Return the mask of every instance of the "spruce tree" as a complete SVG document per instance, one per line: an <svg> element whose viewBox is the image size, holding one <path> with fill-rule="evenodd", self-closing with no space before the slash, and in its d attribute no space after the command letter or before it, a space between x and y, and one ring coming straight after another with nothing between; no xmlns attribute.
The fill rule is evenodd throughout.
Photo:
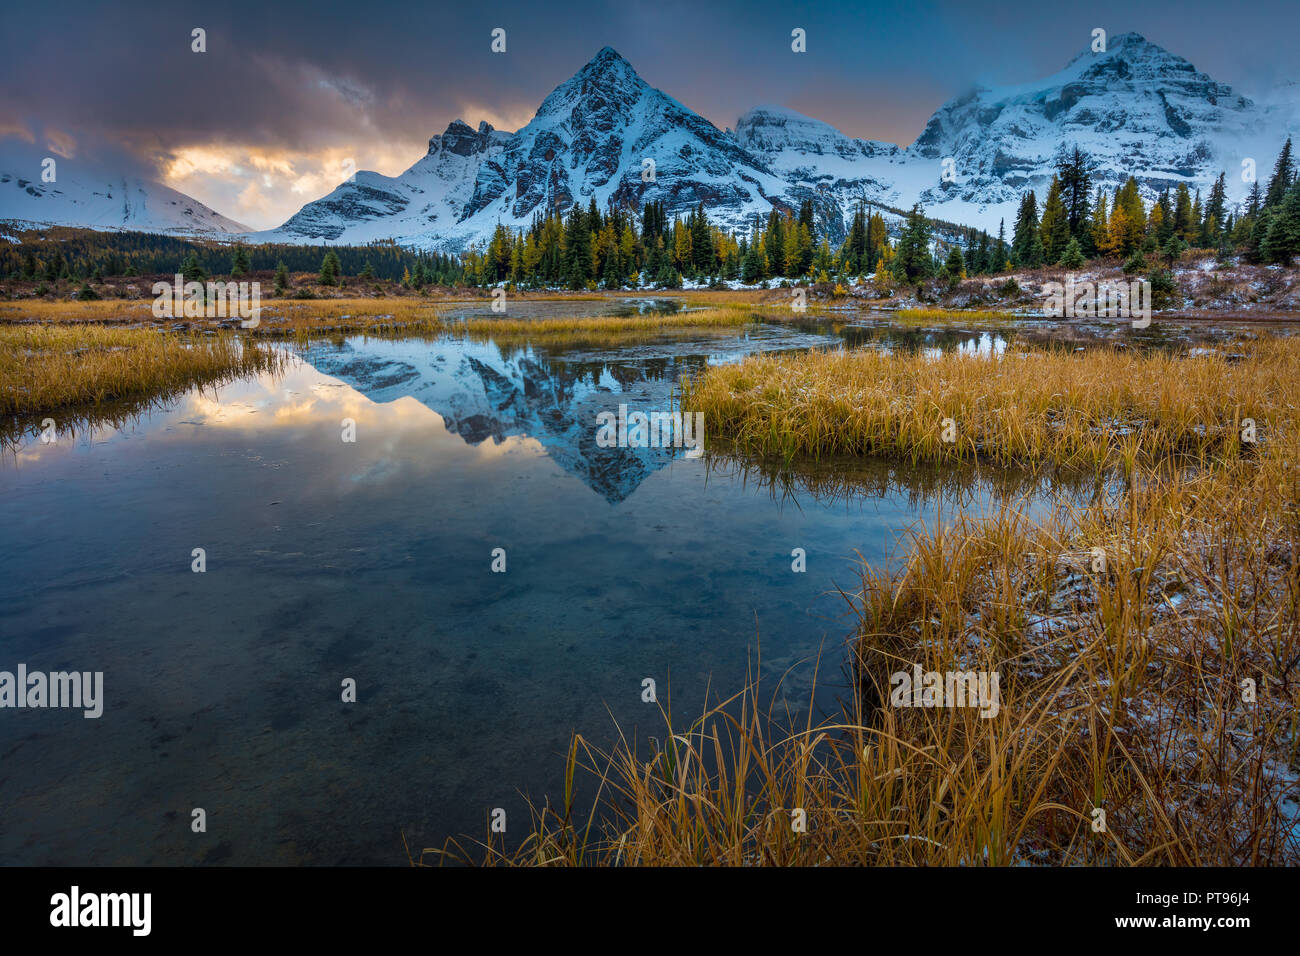
<svg viewBox="0 0 1300 956"><path fill-rule="evenodd" d="M1014 228L1011 249L1011 259L1016 266L1027 268L1035 268L1042 265L1041 251L1042 247L1037 210L1037 201L1034 193L1031 189L1022 198ZM1036 256L1033 252L1034 247L1039 250Z"/></svg>
<svg viewBox="0 0 1300 956"><path fill-rule="evenodd" d="M1061 198L1066 211L1070 236L1080 240L1081 248L1085 247L1092 241L1089 234L1090 196L1092 181L1092 168L1087 154L1076 146L1068 154L1064 153L1057 159L1056 167L1061 189Z"/></svg>
<svg viewBox="0 0 1300 956"><path fill-rule="evenodd" d="M1068 243L1060 260L1062 265L1069 269L1076 269L1083 265L1085 261L1081 245L1077 237L1073 237Z"/></svg>
<svg viewBox="0 0 1300 956"><path fill-rule="evenodd" d="M1262 259L1267 262L1288 265L1295 256L1300 255L1300 182L1295 182L1291 187L1274 213L1266 235L1262 239L1260 251Z"/></svg>
<svg viewBox="0 0 1300 956"><path fill-rule="evenodd" d="M1071 237L1068 215L1062 197L1062 188L1059 178L1054 176L1044 206L1040 228L1045 255L1045 262L1049 264L1058 264Z"/></svg>
<svg viewBox="0 0 1300 956"><path fill-rule="evenodd" d="M184 262L180 270L184 282L204 282L207 278L207 274L200 264L196 250L191 252Z"/></svg>
<svg viewBox="0 0 1300 956"><path fill-rule="evenodd" d="M1292 141L1289 136L1277 160L1263 202L1263 206L1269 208L1276 207L1282 203L1296 175L1296 166L1292 154Z"/></svg>

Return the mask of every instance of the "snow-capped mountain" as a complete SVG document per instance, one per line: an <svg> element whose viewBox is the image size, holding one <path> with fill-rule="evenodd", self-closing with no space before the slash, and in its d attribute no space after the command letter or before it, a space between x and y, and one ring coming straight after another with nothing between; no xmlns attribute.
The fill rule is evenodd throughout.
<svg viewBox="0 0 1300 956"><path fill-rule="evenodd" d="M1294 96L1259 106L1134 32L1114 37L1104 52L1084 51L1051 78L1019 86L976 90L942 105L910 147L848 137L827 124L780 107L758 107L739 118L735 132L721 130L667 95L648 86L619 54L607 47L544 100L533 121L513 135L457 122L431 141L429 155L396 179L364 172L259 239L352 243L380 238L451 251L486 241L498 222L523 228L536 213L595 198L598 205L662 200L677 215L703 200L712 220L728 228L747 228L755 215L813 200L819 228L835 242L842 238L860 201L903 210L920 201L932 217L996 230L1001 219L1012 225L1020 196L1028 187L1045 192L1058 151L1078 145L1096 164L1096 183L1110 188L1135 174L1149 199L1178 182L1206 190L1222 170L1228 172L1230 198L1239 199L1248 188L1238 173L1244 158L1253 158L1263 176L1300 110ZM642 162L655 160L655 182L642 182Z"/></svg>
<svg viewBox="0 0 1300 956"><path fill-rule="evenodd" d="M68 158L38 149L35 145L12 139L0 144L0 219L36 226L59 225L86 227L101 230L124 230L191 235L238 234L248 232L248 227L223 216L193 198L153 180L121 173L81 158ZM54 182L43 180L44 161L48 158L53 160Z"/></svg>
<svg viewBox="0 0 1300 956"><path fill-rule="evenodd" d="M910 147L848 137L825 123L780 107L758 107L739 118L734 132L720 129L670 96L647 85L625 59L608 46L546 97L530 123L513 133L456 121L430 139L427 153L396 178L365 170L302 209L277 229L249 234L250 241L351 244L390 239L408 246L454 252L486 243L497 224L525 228L535 215L579 203L639 205L663 200L670 215L682 215L702 201L714 223L740 231L775 208L792 210L811 198L819 231L838 243L860 202L903 211L919 201L933 218L995 230L1003 218L1010 230L1022 192L1031 187L1043 198L1058 152L1078 145L1096 165L1096 183L1110 188L1134 174L1148 199L1179 182L1204 192L1225 171L1230 201L1244 197L1243 160L1253 160L1257 176L1266 177L1283 140L1300 130L1300 86L1283 84L1255 103L1136 33L1114 36L1103 53L1086 49L1053 77L1017 86L975 90L943 104ZM58 187L39 183L39 159L0 163L0 218L167 231L237 231L243 228L167 187L60 166Z"/></svg>
<svg viewBox="0 0 1300 956"><path fill-rule="evenodd" d="M501 133L482 123L477 134L461 121L454 122L442 136L431 139L428 155L395 179L364 172L319 201L310 204L279 228L260 235L266 240L356 242L392 237L405 244L455 249L486 240L498 222L514 228L526 227L536 213L594 200L602 210L609 203L637 206L649 201L663 201L671 211L683 211L703 201L713 220L727 227L747 227L754 214L766 215L775 204L787 208L791 185L742 148L735 135L723 131L667 95L649 86L617 52L607 47L545 99L531 122L514 134ZM652 180L646 160L654 162Z"/></svg>
<svg viewBox="0 0 1300 956"><path fill-rule="evenodd" d="M1134 175L1148 198L1180 183L1205 191L1221 172L1226 172L1230 199L1240 199L1249 187L1240 176L1243 159L1254 158L1263 176L1295 123L1296 101L1263 108L1199 71L1192 64L1132 32L1113 37L1104 52L1084 51L1052 77L1019 86L975 90L940 107L908 152L908 165L926 169L930 180L915 197L931 215L989 226L1000 216L1013 217L1018 200L1027 188L1038 189L1040 201L1053 172L1053 161L1060 149L1079 146L1096 165L1095 182L1111 188ZM952 181L943 181L943 159L951 159Z"/></svg>

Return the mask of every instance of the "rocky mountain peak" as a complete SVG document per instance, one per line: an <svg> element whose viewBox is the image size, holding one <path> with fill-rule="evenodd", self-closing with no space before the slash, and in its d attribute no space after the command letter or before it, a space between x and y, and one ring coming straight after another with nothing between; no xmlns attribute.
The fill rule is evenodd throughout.
<svg viewBox="0 0 1300 956"><path fill-rule="evenodd" d="M492 141L493 126L485 122L480 122L477 131L458 118L450 123L444 133L430 137L428 155L434 155L444 151L460 156L468 156L485 151Z"/></svg>

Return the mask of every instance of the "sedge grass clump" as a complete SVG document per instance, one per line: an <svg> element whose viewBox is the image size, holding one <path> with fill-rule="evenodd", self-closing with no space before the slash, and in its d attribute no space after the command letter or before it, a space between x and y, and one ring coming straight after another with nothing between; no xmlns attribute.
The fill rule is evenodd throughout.
<svg viewBox="0 0 1300 956"><path fill-rule="evenodd" d="M1300 544L1300 484L1291 466L1300 444L1291 438L1256 461L1237 460L1213 472L1172 469L1146 473L1083 506L1063 501L1047 516L1032 517L1008 502L988 514L952 516L911 532L906 559L892 569L863 566L861 588L845 593L858 619L849 654L855 692L838 717L797 721L781 711L779 687L766 697L758 679L684 724L663 709L664 732L646 744L619 734L607 750L576 734L566 760L564 798L533 806L530 833L512 849L493 838L424 852L417 862L466 861L499 865L1164 865L1197 866L1292 865L1300 861L1300 838L1295 831L1300 595L1293 559ZM995 695L918 706L902 680L920 672L950 690L966 675L985 675ZM579 809L574 778L587 783L595 805Z"/></svg>
<svg viewBox="0 0 1300 956"><path fill-rule="evenodd" d="M791 437L842 448L879 446L836 441L827 421L819 432L782 427L781 414L810 414L798 404L820 396L848 412L865 400L905 453L918 445L907 424L919 399L946 381L986 422L981 450L1006 452L1039 439L1052 462L1080 456L1114 465L1089 497L1064 495L1045 513L1002 497L991 510L941 514L908 532L903 560L883 567L863 564L860 586L843 593L857 618L848 653L853 692L840 717L801 724L780 719L774 692L765 708L757 680L682 727L664 713L667 734L650 747L625 738L603 751L577 735L569 753L564 801L535 807L530 834L513 850L493 842L451 847L453 858L508 865L1294 865L1300 862L1300 835L1294 826L1300 756L1300 429L1293 343L1260 339L1239 363L1199 358L1112 356L1034 354L1045 374L1022 380L1027 357L1007 371L986 360L895 361L896 368L828 353L805 363L763 359L705 375L695 408L728 410L750 440ZM936 675L935 688L961 686L952 676L984 674L997 689L996 707L939 697L936 707L900 691L912 674ZM1214 424L1257 440L1210 439L1199 455L1172 457L1146 454L1204 440ZM1073 430L1061 446L1041 438L1034 416L1049 410ZM580 818L571 793L578 772L595 781L595 810ZM1101 416L1128 416L1132 425L1098 445L1091 436ZM870 397L892 388L896 405Z"/></svg>
<svg viewBox="0 0 1300 956"><path fill-rule="evenodd" d="M709 368L683 384L683 406L703 413L710 435L725 439L747 452L762 455L878 455L916 462L976 459L1034 467L1047 464L1098 470L1179 453L1198 460L1249 454L1248 442L1274 426L1298 398L1294 369L1300 366L1300 341L1290 338L1263 338L1246 346L1247 358L1234 362L1217 352L1186 356L1102 349L1079 353L1049 348L1014 349L1004 354L892 354L874 350L830 350L791 355L757 355L730 365Z"/></svg>
<svg viewBox="0 0 1300 956"><path fill-rule="evenodd" d="M241 376L277 370L284 358L269 346L239 341L233 334L170 333L151 329L85 325L0 325L0 414L29 415L71 406L89 406L231 380Z"/></svg>
<svg viewBox="0 0 1300 956"><path fill-rule="evenodd" d="M1023 316L1018 316L1012 313L1000 311L921 308L908 308L899 310L892 315L903 324L923 322L928 323L969 323L973 322L992 323L1023 320Z"/></svg>

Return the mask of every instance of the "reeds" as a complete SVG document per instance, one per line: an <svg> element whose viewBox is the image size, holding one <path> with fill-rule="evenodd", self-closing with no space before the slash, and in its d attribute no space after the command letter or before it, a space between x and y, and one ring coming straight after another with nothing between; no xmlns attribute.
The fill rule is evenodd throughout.
<svg viewBox="0 0 1300 956"><path fill-rule="evenodd" d="M1300 835L1295 832L1300 583L1296 571L1300 486L1290 465L1300 448L1294 440L1261 462L1238 461L1213 474L1155 473L1078 512L1066 506L1036 522L1011 507L914 530L906 560L894 570L863 568L861 590L847 595L859 622L849 655L853 689L841 716L792 721L757 679L684 725L665 705L663 736L647 745L621 736L606 750L576 735L566 762L564 799L534 807L530 833L520 846L454 843L420 857L426 863L448 859L507 865L1263 865L1300 863ZM968 706L906 707L892 699L893 674L989 671L1000 676L996 713ZM586 812L574 798L576 779L595 800Z"/></svg>
<svg viewBox="0 0 1300 956"><path fill-rule="evenodd" d="M1010 321L1023 321L1024 317L1005 311L905 308L894 313L890 316L902 322L991 323Z"/></svg>
<svg viewBox="0 0 1300 956"><path fill-rule="evenodd" d="M944 514L908 533L903 559L886 567L862 566L860 587L842 594L857 618L847 653L850 682L841 716L793 722L755 680L684 725L664 709L665 735L649 745L621 737L606 750L577 735L567 759L564 800L535 807L530 835L519 846L450 844L451 858L506 865L1293 865L1300 862L1300 781L1300 433L1296 343L1263 339L1236 352L1242 358L1047 352L1002 359L877 357L868 353L757 360L706 372L692 394L709 424L757 438L793 436L806 448L837 447L826 408L843 409L849 435L838 447L926 453L929 427L916 426L916 406L938 413L944 394L981 426L979 452L998 459L1031 449L1056 464L1081 458L1113 465L1088 498L1063 493L1048 513L1000 495L991 511ZM1000 676L997 712L970 706L898 707L895 678L918 667L924 672L985 672ZM865 405L894 444L874 444L852 410ZM573 797L575 777L594 783L594 810L581 814ZM1240 438L1251 416L1264 425L1253 443ZM1133 431L1093 430L1118 418ZM1190 448L1194 455L1170 458L1157 452ZM1049 437L1058 420L1068 438Z"/></svg>
<svg viewBox="0 0 1300 956"><path fill-rule="evenodd" d="M30 415L65 407L94 405L226 381L241 376L277 370L285 357L269 346L243 342L230 333L172 333L150 329L92 326L0 324L0 415Z"/></svg>
<svg viewBox="0 0 1300 956"><path fill-rule="evenodd" d="M1192 356L1100 349L1077 353L1056 349L1008 349L1007 354L893 354L870 350L751 356L736 364L712 367L683 384L682 407L704 414L708 434L726 439L745 452L789 458L795 455L877 455L915 462L971 459L1032 466L1048 463L1078 469L1102 469L1182 453L1198 459L1241 455L1248 418L1259 436L1290 415L1297 396L1295 369L1300 367L1300 340L1264 337L1229 354L1215 352Z"/></svg>

